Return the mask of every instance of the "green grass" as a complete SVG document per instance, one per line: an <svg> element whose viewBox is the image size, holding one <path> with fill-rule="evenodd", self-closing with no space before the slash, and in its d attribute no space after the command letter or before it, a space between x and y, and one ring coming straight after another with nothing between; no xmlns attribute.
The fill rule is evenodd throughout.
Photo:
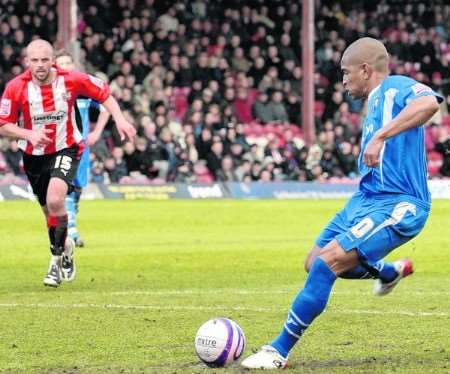
<svg viewBox="0 0 450 374"><path fill-rule="evenodd" d="M193 340L197 329L207 319L217 316L229 316L241 325L247 337L246 355L275 336L282 325L291 301L304 280L303 259L321 228L344 202L340 201L107 201L83 202L81 206L80 227L88 246L77 252L78 275L76 281L56 289L46 289L42 284L48 261L48 244L42 215L36 202L0 202L0 373L237 373L239 369L204 369L199 364L193 348ZM291 353L289 373L450 373L450 245L449 232L450 202L435 201L429 222L420 236L394 253L391 258L410 256L415 261L416 273L385 299L371 296L372 281L338 281L326 312L315 323Z"/></svg>

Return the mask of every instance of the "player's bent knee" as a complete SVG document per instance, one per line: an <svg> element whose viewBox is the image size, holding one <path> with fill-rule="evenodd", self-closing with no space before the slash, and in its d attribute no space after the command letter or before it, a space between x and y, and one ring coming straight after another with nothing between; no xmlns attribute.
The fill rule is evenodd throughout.
<svg viewBox="0 0 450 374"><path fill-rule="evenodd" d="M307 273L309 273L311 267L314 260L317 256L315 255L308 255L304 263L304 268Z"/></svg>
<svg viewBox="0 0 450 374"><path fill-rule="evenodd" d="M340 274L355 267L355 266L359 264L359 259L356 250L346 251L340 246L338 242L334 240L325 247L320 251L319 255L322 259L330 268L336 275Z"/></svg>
<svg viewBox="0 0 450 374"><path fill-rule="evenodd" d="M310 251L305 260L304 264L304 268L307 273L309 273L312 264L319 253L322 249L316 245L310 250Z"/></svg>
<svg viewBox="0 0 450 374"><path fill-rule="evenodd" d="M52 213L59 211L65 206L65 198L61 198L60 196L48 196L47 199L46 205L49 212Z"/></svg>
<svg viewBox="0 0 450 374"><path fill-rule="evenodd" d="M304 263L304 269L308 274L311 266L311 263L308 258L307 258Z"/></svg>
<svg viewBox="0 0 450 374"><path fill-rule="evenodd" d="M46 204L48 209L50 213L55 214L63 214L65 210L65 200L67 193L68 187L66 183L62 180L57 178L52 178L49 184L48 191L47 189Z"/></svg>

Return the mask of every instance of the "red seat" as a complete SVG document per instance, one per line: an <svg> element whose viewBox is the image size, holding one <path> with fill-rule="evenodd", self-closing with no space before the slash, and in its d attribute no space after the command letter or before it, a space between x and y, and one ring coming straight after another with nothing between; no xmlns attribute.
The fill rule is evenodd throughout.
<svg viewBox="0 0 450 374"><path fill-rule="evenodd" d="M450 131L450 115L445 115L442 120L442 125L446 126Z"/></svg>
<svg viewBox="0 0 450 374"><path fill-rule="evenodd" d="M324 102L320 101L315 101L314 106L314 112L316 117L320 117L322 116L325 109L325 105Z"/></svg>
<svg viewBox="0 0 450 374"><path fill-rule="evenodd" d="M291 131L292 131L294 135L301 135L302 132L299 126L295 125L296 124L291 124L289 127Z"/></svg>
<svg viewBox="0 0 450 374"><path fill-rule="evenodd" d="M430 176L432 176L438 174L441 167L442 167L443 163L443 155L435 151L430 151L427 156L428 160L428 172Z"/></svg>
<svg viewBox="0 0 450 374"><path fill-rule="evenodd" d="M259 124L255 123L251 125L252 130L252 134L258 137L263 136L264 132L264 125Z"/></svg>

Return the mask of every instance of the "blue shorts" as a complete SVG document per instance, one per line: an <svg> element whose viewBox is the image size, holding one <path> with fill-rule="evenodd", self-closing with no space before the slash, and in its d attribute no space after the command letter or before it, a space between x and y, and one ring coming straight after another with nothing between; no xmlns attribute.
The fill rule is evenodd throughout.
<svg viewBox="0 0 450 374"><path fill-rule="evenodd" d="M86 147L83 152L80 160L76 176L73 182L74 187L78 188L82 188L86 187L87 184L89 179L90 167L90 154L89 149L90 148Z"/></svg>
<svg viewBox="0 0 450 374"><path fill-rule="evenodd" d="M362 263L373 267L377 261L388 255L391 251L415 237L423 228L430 212L430 204L410 196L393 194L368 196L358 192L353 195L345 206L331 221L321 233L316 241L316 245L323 248L335 238L345 251L356 249Z"/></svg>

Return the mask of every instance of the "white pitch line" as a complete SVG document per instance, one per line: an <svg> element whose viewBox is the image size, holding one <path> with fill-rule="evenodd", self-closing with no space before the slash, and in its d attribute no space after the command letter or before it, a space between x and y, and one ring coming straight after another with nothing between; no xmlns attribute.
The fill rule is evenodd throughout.
<svg viewBox="0 0 450 374"><path fill-rule="evenodd" d="M70 291L70 294L92 294L120 296L137 295L159 295L163 296L180 295L205 295L222 293L227 294L247 295L268 294L290 294L298 290L252 290L230 289L211 289L207 290L195 289L169 289L167 290L140 290L118 291L105 291L107 292L86 290L84 291ZM31 292L5 292L4 295L41 295L42 292L29 291Z"/></svg>
<svg viewBox="0 0 450 374"><path fill-rule="evenodd" d="M393 310L389 311L389 310L384 311L374 310L331 310L328 312L339 314L343 314L376 315L400 315L416 317L450 317L450 312L429 312L411 311L401 310L397 311Z"/></svg>
<svg viewBox="0 0 450 374"><path fill-rule="evenodd" d="M34 303L29 304L19 303L0 303L0 308L20 308L43 309L125 309L144 310L187 311L238 311L261 312L280 312L280 309L270 308L239 307L221 306L210 307L206 306L177 306L155 305L118 304L98 304L88 303L66 304L56 304ZM450 312L429 312L398 310L387 310L383 311L377 310L351 310L329 309L327 313L342 314L369 315L401 315L415 317L450 317Z"/></svg>
<svg viewBox="0 0 450 374"><path fill-rule="evenodd" d="M228 289L217 289L213 290L178 290L156 291L114 291L105 293L105 294L121 296L134 295L185 295L219 294L223 292L224 294L249 295L256 295L265 294L269 295L274 294L286 294L290 295L299 291L299 289L285 290L250 290ZM434 291L430 292L424 291L404 291L401 295L442 296L450 295L450 292L446 291ZM361 296L372 295L372 291L364 291L358 290L356 291L332 291L332 295L354 296L359 295Z"/></svg>
<svg viewBox="0 0 450 374"><path fill-rule="evenodd" d="M218 294L255 295L270 295L283 294L292 295L298 291L298 289L289 289L267 290L250 289L246 290L238 289L219 289L200 290L202 289L190 289L146 290L113 291L93 291L89 290L79 291L71 290L69 294L91 294L119 296L146 295L158 295L162 296L181 295L201 295ZM400 294L403 296L446 296L450 295L450 291L411 291L405 290ZM332 295L353 296L363 296L372 295L372 291L355 290L353 291L333 291ZM32 291L28 292L5 292L4 295L40 295L43 293L41 292Z"/></svg>

